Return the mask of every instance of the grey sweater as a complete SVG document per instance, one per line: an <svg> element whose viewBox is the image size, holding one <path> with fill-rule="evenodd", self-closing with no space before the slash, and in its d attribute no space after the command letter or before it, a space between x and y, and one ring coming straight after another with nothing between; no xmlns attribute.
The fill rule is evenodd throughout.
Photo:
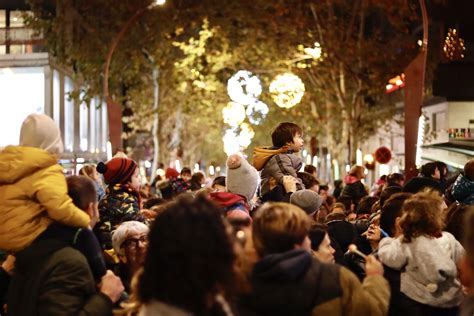
<svg viewBox="0 0 474 316"><path fill-rule="evenodd" d="M464 249L460 243L448 232L443 232L441 237L437 238L422 236L415 238L409 243L402 243L402 237L396 238L386 238L382 239L379 245L378 255L382 263L394 269L402 270L400 289L403 293L412 299L423 304L443 308L447 308L460 305L463 299L462 289L458 275L457 264L464 253Z"/></svg>

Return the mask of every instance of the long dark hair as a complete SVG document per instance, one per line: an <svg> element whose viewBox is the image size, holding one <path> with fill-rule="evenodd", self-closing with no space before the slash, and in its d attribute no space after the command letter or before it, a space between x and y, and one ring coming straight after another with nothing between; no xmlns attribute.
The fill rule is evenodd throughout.
<svg viewBox="0 0 474 316"><path fill-rule="evenodd" d="M208 315L217 307L208 303L210 299L232 287L234 279L233 269L236 258L230 233L230 227L225 223L218 206L204 197L198 197L194 199L188 196L183 196L176 201L167 205L162 213L151 226L149 237L148 251L145 260L143 272L138 281L138 299L145 304L154 299L186 310L198 315Z"/></svg>

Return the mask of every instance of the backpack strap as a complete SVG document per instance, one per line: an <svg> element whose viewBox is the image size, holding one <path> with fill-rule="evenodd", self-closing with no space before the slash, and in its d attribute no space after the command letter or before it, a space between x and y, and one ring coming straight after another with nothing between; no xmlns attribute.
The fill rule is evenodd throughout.
<svg viewBox="0 0 474 316"><path fill-rule="evenodd" d="M280 169L283 174L287 175L291 175L286 169L283 165L281 158L279 155L275 155L275 158Z"/></svg>

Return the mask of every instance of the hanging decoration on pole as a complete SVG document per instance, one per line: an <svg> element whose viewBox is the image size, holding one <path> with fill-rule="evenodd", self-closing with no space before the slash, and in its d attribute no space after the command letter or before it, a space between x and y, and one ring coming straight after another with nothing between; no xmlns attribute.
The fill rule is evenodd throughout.
<svg viewBox="0 0 474 316"><path fill-rule="evenodd" d="M380 147L375 151L374 156L376 161L381 164L385 164L387 163L391 160L392 156L390 149L386 147L382 146L383 147Z"/></svg>
<svg viewBox="0 0 474 316"><path fill-rule="evenodd" d="M223 119L224 123L225 123L232 127L236 127L240 125L245 119L246 113L245 107L241 104L234 102L230 102L222 109Z"/></svg>
<svg viewBox="0 0 474 316"><path fill-rule="evenodd" d="M269 109L267 105L263 102L259 100L255 100L247 106L246 113L250 123L256 125L260 124L265 118L269 111Z"/></svg>
<svg viewBox="0 0 474 316"><path fill-rule="evenodd" d="M250 124L244 123L246 117L250 123L256 125L260 124L269 112L268 106L257 98L262 94L262 87L260 79L247 70L240 70L228 80L227 88L228 94L231 100L222 111L224 123L228 124L231 128L226 130L224 137L223 135L224 150L227 155L239 152L247 148L250 144L255 134Z"/></svg>
<svg viewBox="0 0 474 316"><path fill-rule="evenodd" d="M270 84L270 92L274 101L279 107L289 109L287 108L291 108L299 103L304 95L305 91L305 86L301 79L297 76L291 73L286 73L277 76Z"/></svg>
<svg viewBox="0 0 474 316"><path fill-rule="evenodd" d="M245 70L240 70L229 79L227 85L227 91L230 98L235 102L239 103L243 105L247 105L251 103L259 97L262 92L261 80L250 72Z"/></svg>

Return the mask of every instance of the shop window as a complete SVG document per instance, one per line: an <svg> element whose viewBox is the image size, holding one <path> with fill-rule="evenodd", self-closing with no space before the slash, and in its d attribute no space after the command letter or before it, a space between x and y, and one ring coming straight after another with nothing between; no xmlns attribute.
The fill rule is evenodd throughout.
<svg viewBox="0 0 474 316"><path fill-rule="evenodd" d="M4 68L0 69L0 96L1 100L0 113L0 125L4 131L9 131L6 133L0 133L0 147L8 145L15 145L19 143L19 139L22 121L31 113L44 113L45 91L45 76L43 67L21 67L16 68ZM25 87L28 87L28 93L25 93Z"/></svg>

